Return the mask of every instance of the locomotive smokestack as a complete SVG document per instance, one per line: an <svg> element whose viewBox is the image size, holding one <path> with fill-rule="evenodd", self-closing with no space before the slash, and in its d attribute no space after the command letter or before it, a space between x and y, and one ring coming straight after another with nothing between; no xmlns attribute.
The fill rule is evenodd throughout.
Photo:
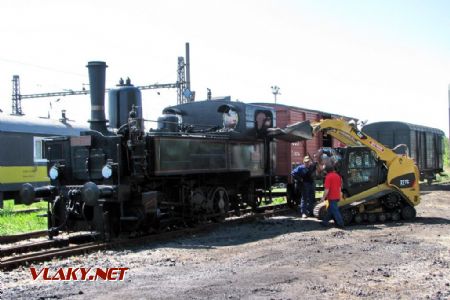
<svg viewBox="0 0 450 300"><path fill-rule="evenodd" d="M89 120L91 129L105 134L108 132L106 125L107 121L105 117L105 110L104 106L105 100L105 75L107 66L105 62L99 61L90 61L87 66L89 74L90 93L91 103L91 119Z"/></svg>

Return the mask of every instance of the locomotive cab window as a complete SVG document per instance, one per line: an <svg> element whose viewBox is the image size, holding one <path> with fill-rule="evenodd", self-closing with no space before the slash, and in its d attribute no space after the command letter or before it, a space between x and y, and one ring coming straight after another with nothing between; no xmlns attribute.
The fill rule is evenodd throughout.
<svg viewBox="0 0 450 300"><path fill-rule="evenodd" d="M231 109L226 112L223 112L222 116L223 120L223 127L226 129L234 129L236 128L239 121L238 114L235 110Z"/></svg>
<svg viewBox="0 0 450 300"><path fill-rule="evenodd" d="M45 162L47 161L44 156L43 145L43 141L44 137L39 137L35 136L34 138L33 136L33 147L34 151L33 160L35 162Z"/></svg>
<svg viewBox="0 0 450 300"><path fill-rule="evenodd" d="M273 118L271 113L272 112L259 110L255 112L255 124L256 128L258 131L269 128L273 127Z"/></svg>

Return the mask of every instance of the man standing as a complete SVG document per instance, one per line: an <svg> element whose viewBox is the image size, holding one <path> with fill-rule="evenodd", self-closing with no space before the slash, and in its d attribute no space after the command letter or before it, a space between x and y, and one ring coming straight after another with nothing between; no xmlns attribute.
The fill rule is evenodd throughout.
<svg viewBox="0 0 450 300"><path fill-rule="evenodd" d="M340 201L342 180L339 174L336 173L334 167L331 165L327 165L326 170L327 174L324 181L324 186L325 190L321 201L328 200L329 205L328 206L327 213L323 220L322 219L321 225L328 226L329 221L333 216L336 223L336 226L340 228L344 228L344 222L339 210L338 203Z"/></svg>
<svg viewBox="0 0 450 300"><path fill-rule="evenodd" d="M315 197L315 185L314 178L316 171L317 163L311 161L310 156L305 156L303 160L303 164L299 165L292 171L291 175L298 181L301 186L301 195L300 212L303 218L307 218L308 215L312 215L314 205Z"/></svg>

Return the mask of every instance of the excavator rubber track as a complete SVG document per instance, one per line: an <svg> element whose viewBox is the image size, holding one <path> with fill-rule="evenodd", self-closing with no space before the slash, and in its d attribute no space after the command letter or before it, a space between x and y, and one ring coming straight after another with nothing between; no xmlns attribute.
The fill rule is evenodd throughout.
<svg viewBox="0 0 450 300"><path fill-rule="evenodd" d="M367 223L371 224L376 223L397 222L401 220L408 221L414 219L416 216L416 212L415 208L405 203L401 207L397 207L390 209L383 207L383 211L377 212L363 211L365 212L359 212L359 206L367 203L363 203L357 206L339 208L344 221L345 226L346 225ZM327 202L323 201L315 205L313 212L313 216L321 220L326 216Z"/></svg>

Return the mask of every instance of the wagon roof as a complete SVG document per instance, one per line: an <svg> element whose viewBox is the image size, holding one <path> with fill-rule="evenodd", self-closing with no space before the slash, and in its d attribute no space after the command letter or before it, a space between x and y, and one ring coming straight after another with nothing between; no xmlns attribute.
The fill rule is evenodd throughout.
<svg viewBox="0 0 450 300"><path fill-rule="evenodd" d="M333 118L337 118L352 119L356 121L360 120L359 119L354 117L351 117L323 111L306 108L276 103L269 103L258 102L254 103L251 103L257 105L268 106L276 109L278 107L290 110L298 111L302 111L319 114L320 115L328 115Z"/></svg>
<svg viewBox="0 0 450 300"><path fill-rule="evenodd" d="M366 129L379 130L384 128L395 129L403 129L411 131L428 132L434 133L440 135L445 135L445 133L441 130L436 128L419 125L405 122L395 121L382 121L380 122L375 122L368 124L364 126L363 130Z"/></svg>
<svg viewBox="0 0 450 300"><path fill-rule="evenodd" d="M30 133L35 134L58 135L79 135L81 131L89 130L88 124L75 123L71 121L62 122L62 121L47 119L39 118L35 118L27 116L12 116L0 114L0 132L11 132Z"/></svg>

